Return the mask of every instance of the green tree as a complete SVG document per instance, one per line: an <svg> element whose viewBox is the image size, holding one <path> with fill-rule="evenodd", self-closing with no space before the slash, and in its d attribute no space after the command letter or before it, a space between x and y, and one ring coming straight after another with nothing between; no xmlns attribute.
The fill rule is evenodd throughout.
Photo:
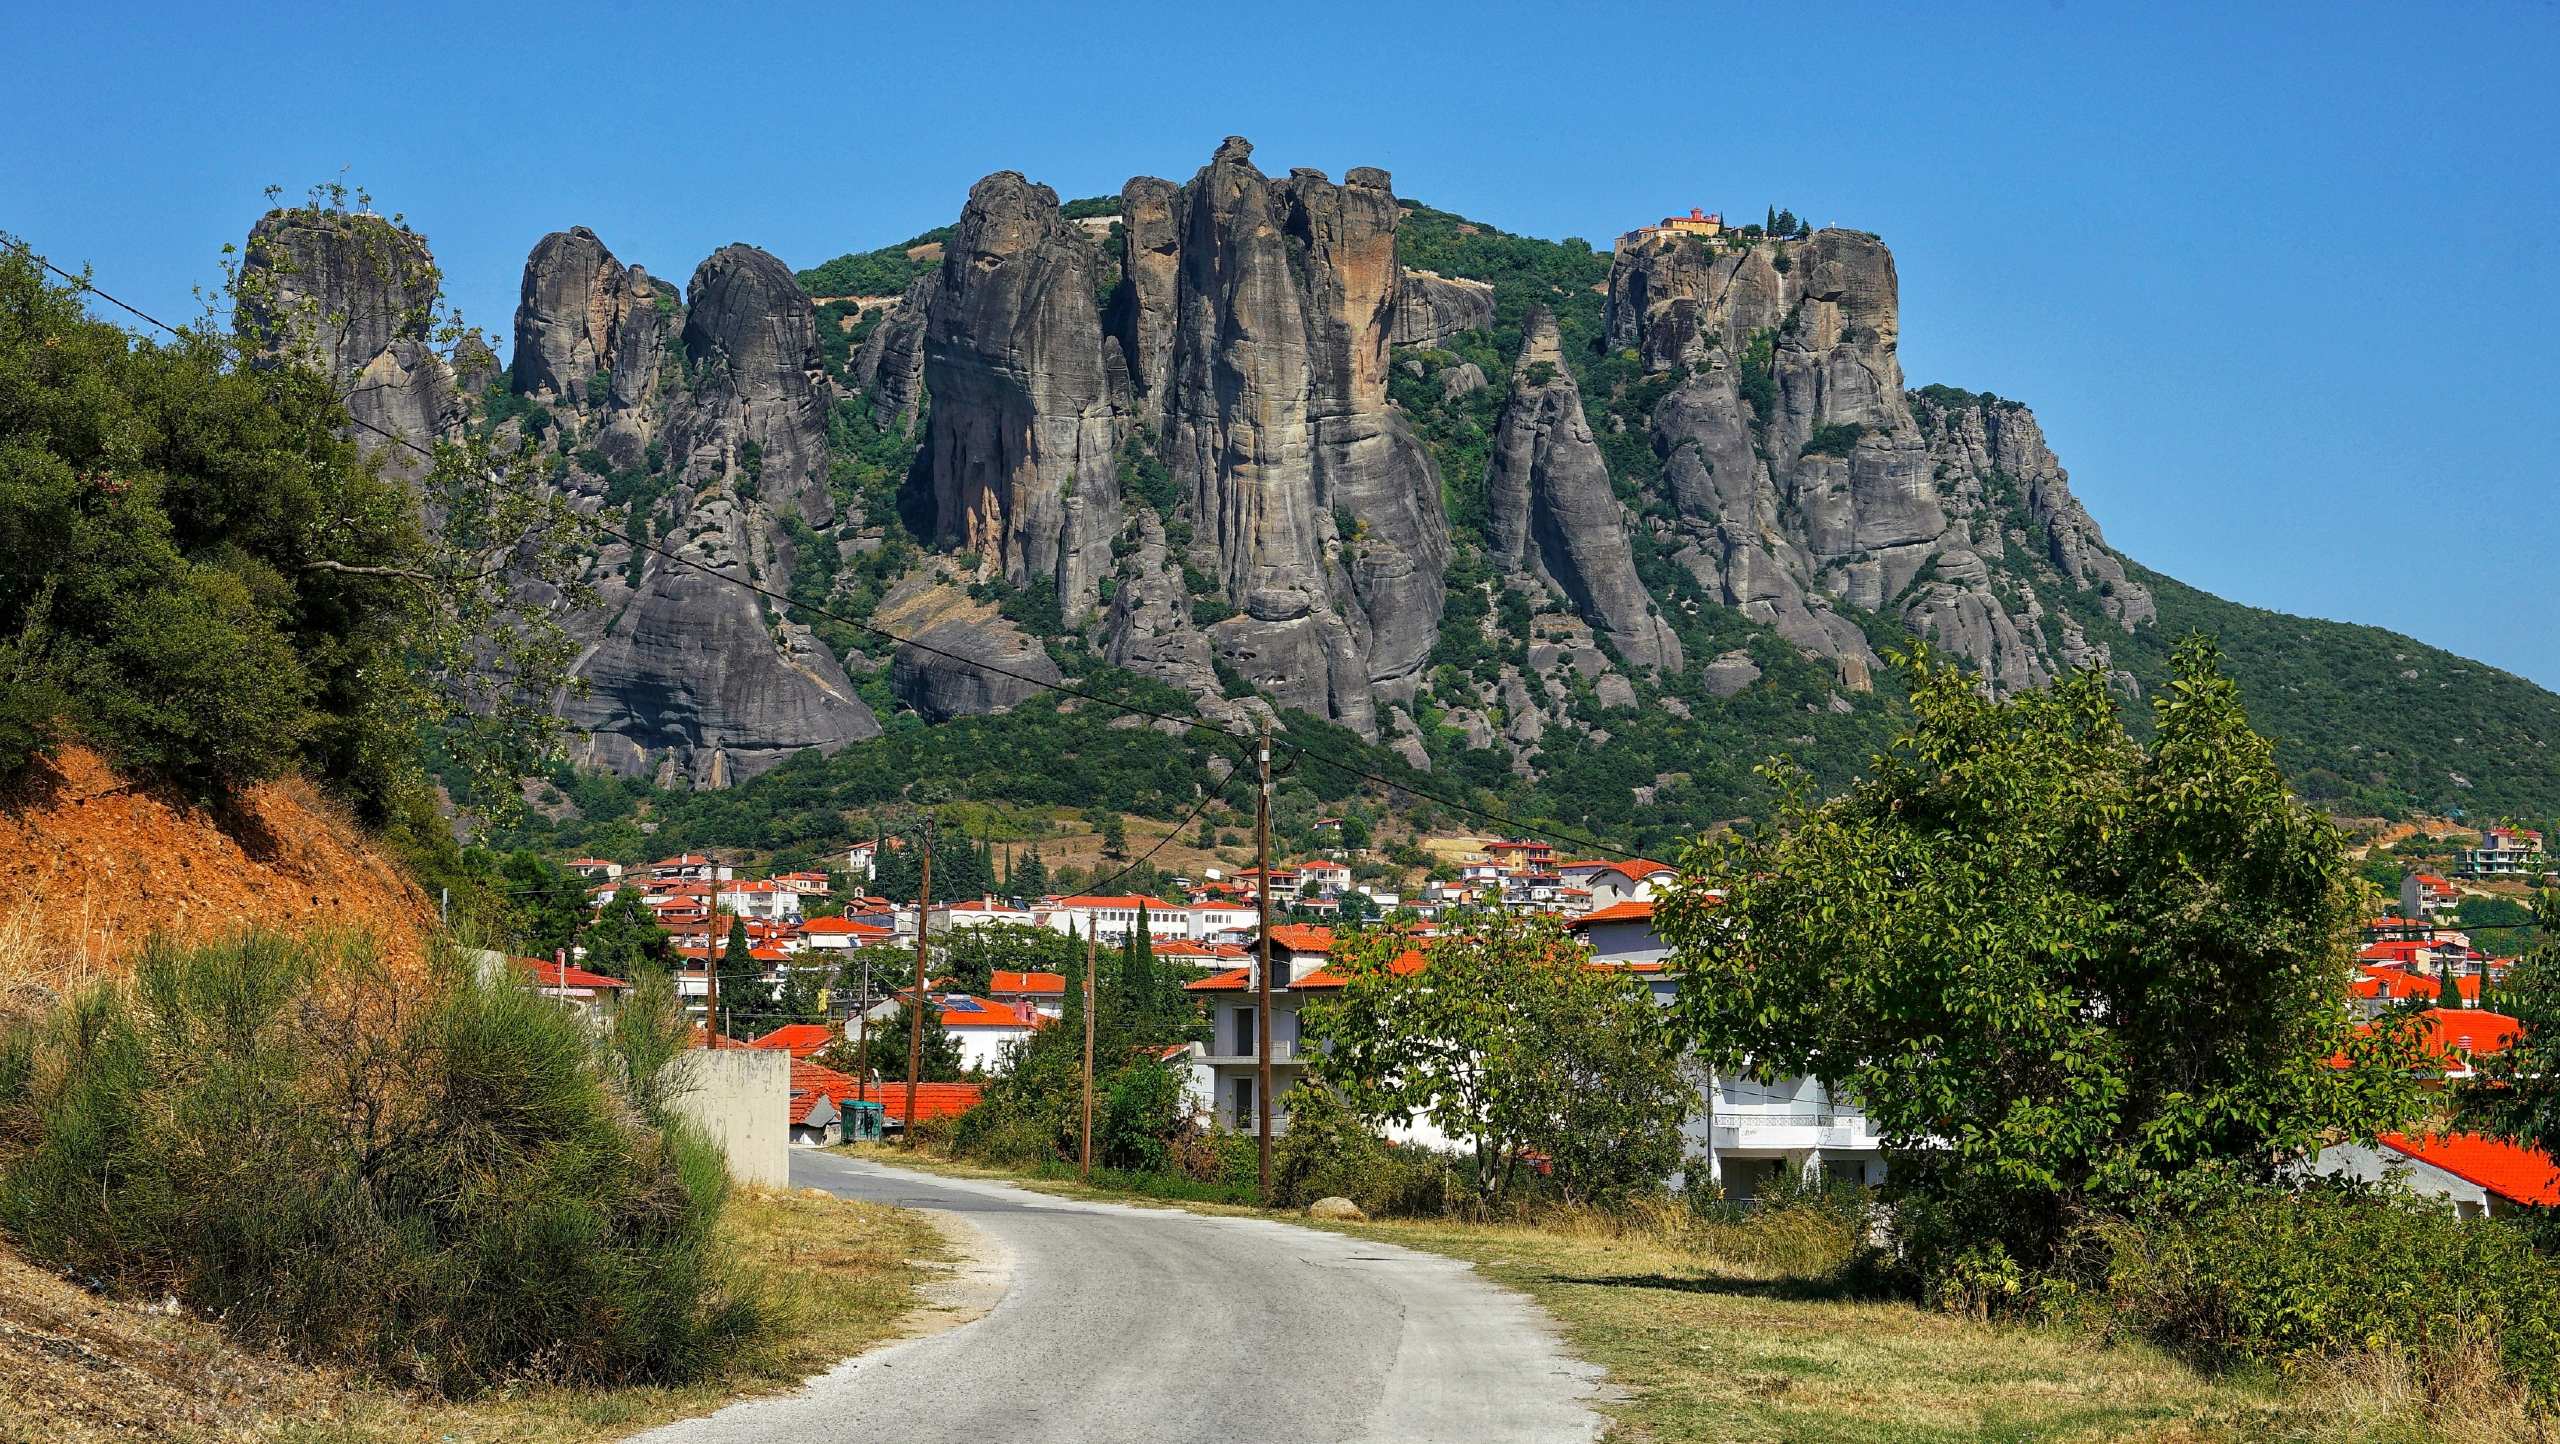
<svg viewBox="0 0 2560 1444"><path fill-rule="evenodd" d="M2443 1009L2460 1010L2464 1005L2458 986L2456 967L2450 960L2439 965L2439 986L2435 1005Z"/></svg>
<svg viewBox="0 0 2560 1444"><path fill-rule="evenodd" d="M1582 949L1551 919L1493 909L1455 915L1417 955L1401 932L1387 927L1353 934L1337 948L1334 965L1349 976L1338 996L1307 1008L1312 1074L1371 1123L1409 1123L1420 1114L1473 1150L1479 1196L1490 1202L1515 1185L1523 1163L1533 1152L1550 1159L1555 1186L1571 1200L1605 1200L1659 1184L1680 1162L1680 1127L1692 1093L1680 1076L1678 1039L1640 980L1626 973L1589 967Z"/></svg>
<svg viewBox="0 0 2560 1444"><path fill-rule="evenodd" d="M1000 923L948 930L936 944L939 977L946 977L954 990L985 994L990 988L993 974L999 971L1034 971L1065 972L1071 961L1081 961L1081 943L1047 927Z"/></svg>
<svg viewBox="0 0 2560 1444"><path fill-rule="evenodd" d="M868 1030L869 1061L875 1074L884 1087L902 1085L907 1076L912 1002L903 999L890 1019L873 1019ZM928 1009L923 1030L919 1082L953 1082L965 1080L969 1075L959 1044L940 1025L937 1012Z"/></svg>
<svg viewBox="0 0 2560 1444"><path fill-rule="evenodd" d="M2464 1084L2456 1095L2458 1115L2465 1125L2560 1156L2560 942L2554 942L2554 926L2560 924L2560 891L2545 890L2537 897L2535 912L2540 924L2537 941L2511 968L2498 991L2498 1010L2520 1021L2522 1034L2504 1051L2475 1060L2478 1076Z"/></svg>
<svg viewBox="0 0 2560 1444"><path fill-rule="evenodd" d="M584 965L592 970L631 981L671 972L676 956L671 941L642 900L641 892L627 884L619 890L583 933Z"/></svg>
<svg viewBox="0 0 2560 1444"><path fill-rule="evenodd" d="M2333 1136L2367 1137L2408 1117L2416 1098L2409 1077L2391 1066L2331 1067L2341 1050L2381 1064L2392 1038L2352 1042L2346 999L2358 898L2336 829L2292 799L2208 640L2182 643L2173 680L2154 694L2149 742L2129 737L2103 676L2087 672L2006 700L1986 696L1978 677L1921 649L1908 663L1914 720L1862 782L1824 803L1795 775L1772 827L1694 846L1659 917L1682 974L1679 1013L1704 1062L1728 1074L1809 1075L1858 1100L1892 1149L1904 1249L1932 1278L1961 1287L2045 1265L2066 1231L2092 1210L2179 1201L2228 1182L2264 1180Z"/></svg>
<svg viewBox="0 0 2560 1444"><path fill-rule="evenodd" d="M1049 894L1051 885L1048 871L1035 844L1015 864L1009 883L1012 896L1035 900Z"/></svg>
<svg viewBox="0 0 2560 1444"><path fill-rule="evenodd" d="M720 1029L738 1037L752 1037L773 1012L773 996L764 979L762 965L754 959L744 919L734 916L716 962L721 1018L718 1022Z"/></svg>
<svg viewBox="0 0 2560 1444"><path fill-rule="evenodd" d="M210 797L296 770L332 788L376 826L396 818L421 839L434 827L418 758L421 726L439 731L448 754L478 776L514 778L560 734L544 703L565 682L566 646L552 607L519 582L564 586L572 609L588 597L567 554L576 522L521 461L470 437L437 442L431 463L403 454L397 479L380 451L350 440L345 383L315 367L291 340L332 319L281 299L279 264L256 255L230 272L241 328L213 314L169 337L135 336L86 314L76 286L57 285L18 241L0 235L0 556L0 778L70 734L96 744L124 767ZM381 265L424 251L389 220L349 215L335 195L299 213L309 224L341 227ZM460 343L459 325L440 324L431 300L415 319L420 332ZM409 295L435 295L431 268Z"/></svg>

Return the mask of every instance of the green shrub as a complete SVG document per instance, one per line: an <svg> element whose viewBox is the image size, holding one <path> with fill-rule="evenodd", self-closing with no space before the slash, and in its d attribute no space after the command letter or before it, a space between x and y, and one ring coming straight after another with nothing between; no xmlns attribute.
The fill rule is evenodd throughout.
<svg viewBox="0 0 2560 1444"><path fill-rule="evenodd" d="M1288 1092L1289 1128L1273 1145L1273 1201L1280 1206L1301 1207L1328 1196L1347 1197L1372 1216L1427 1216L1445 1213L1452 1195L1450 1161L1431 1150L1393 1145L1368 1130L1331 1088L1310 1080Z"/></svg>
<svg viewBox="0 0 2560 1444"><path fill-rule="evenodd" d="M712 1237L726 1185L718 1154L687 1134L649 1125L612 1083L616 1061L572 1015L511 982L483 980L448 962L429 981L396 980L355 945L313 945L255 932L200 949L148 946L130 986L99 988L18 1029L0 1053L0 1226L30 1257L132 1294L174 1295L252 1341L439 1391L464 1392L522 1375L581 1383L683 1380L719 1366L760 1330L760 1310L728 1287ZM638 1062L650 1045L632 1036L625 1049Z"/></svg>
<svg viewBox="0 0 2560 1444"><path fill-rule="evenodd" d="M2354 1354L2389 1353L2422 1364L2488 1338L2510 1378L2546 1405L2560 1401L2560 1263L2534 1250L2525 1231L2502 1220L2463 1220L2437 1202L2341 1188L2321 1188L2301 1196L2262 1190L2177 1218L2101 1221L2080 1230L2077 1268L2052 1294L2055 1311L2090 1319L2113 1331L2144 1337L2210 1365L2281 1364Z"/></svg>

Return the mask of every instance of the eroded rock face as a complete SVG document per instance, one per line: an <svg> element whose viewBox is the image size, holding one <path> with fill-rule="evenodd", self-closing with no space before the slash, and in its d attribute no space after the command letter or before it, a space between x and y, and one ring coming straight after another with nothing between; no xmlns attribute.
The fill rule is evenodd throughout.
<svg viewBox="0 0 2560 1444"><path fill-rule="evenodd" d="M932 722L1002 711L1035 697L1063 676L1044 649L988 603L971 599L965 588L920 574L908 577L883 598L874 619L907 641L896 649L891 662L891 687L901 700Z"/></svg>
<svg viewBox="0 0 2560 1444"><path fill-rule="evenodd" d="M913 431L924 397L924 378L927 317L940 283L939 270L915 279L890 313L865 338L850 368L856 383L871 393L875 415L882 423Z"/></svg>
<svg viewBox="0 0 2560 1444"><path fill-rule="evenodd" d="M696 271L690 308L665 283L618 262L593 232L575 229L545 237L528 258L516 321L515 389L542 401L578 456L591 446L622 472L654 471L665 497L639 523L682 558L739 578L789 576L795 558L784 512L823 528L833 519L824 480L825 436L809 302L776 259L745 247L727 247ZM621 773L714 788L746 779L809 747L824 751L877 735L880 728L834 657L804 629L775 617L763 599L683 565L612 543L602 548L590 573L600 604L567 623L585 643L573 669L588 691L560 699L559 712L580 735L578 761ZM608 481L573 461L562 483L582 511L604 512ZM618 511L608 519L619 528L635 524Z"/></svg>
<svg viewBox="0 0 2560 1444"><path fill-rule="evenodd" d="M1009 171L979 181L946 248L938 286L929 297L923 377L935 400L928 429L939 535L947 546L976 553L1010 582L1049 581L1071 620L1091 609L1120 517L1115 469L1119 424L1096 297L1097 257L1089 237L1061 217L1055 192Z"/></svg>
<svg viewBox="0 0 2560 1444"><path fill-rule="evenodd" d="M1524 569L1558 591L1636 667L1679 667L1681 646L1657 613L1636 572L1625 516L1588 423L1551 314L1542 307L1532 309L1523 322L1523 342L1491 455L1487 477L1488 541L1495 557L1512 568Z"/></svg>
<svg viewBox="0 0 2560 1444"><path fill-rule="evenodd" d="M384 474L413 480L425 474L427 463L416 451L388 439L383 432L425 445L460 423L461 403L450 370L429 343L441 278L424 237L374 215L299 209L271 211L253 226L243 257L239 328L274 352L290 355L338 383L354 421L353 438L366 453L379 456Z"/></svg>
<svg viewBox="0 0 2560 1444"><path fill-rule="evenodd" d="M1441 276L1431 271L1404 270L1395 309L1391 344L1400 347L1434 346L1465 332L1493 329L1495 315L1493 286L1485 282Z"/></svg>
<svg viewBox="0 0 2560 1444"><path fill-rule="evenodd" d="M1281 700L1377 736L1377 702L1410 696L1437 626L1449 544L1434 468L1386 397L1386 358L1403 277L1393 249L1398 210L1385 172L1356 167L1339 186L1311 169L1274 182L1250 164L1250 144L1231 137L1184 189L1169 199L1163 182L1133 182L1124 192L1125 302L1114 311L1141 421L1160 421L1163 452L1218 566L1224 596L1239 614L1210 628L1213 644L1234 668Z"/></svg>
<svg viewBox="0 0 2560 1444"><path fill-rule="evenodd" d="M1898 369L1898 286L1891 253L1866 233L1826 229L1810 237L1735 247L1674 235L1633 243L1617 254L1609 285L1607 344L1636 349L1650 370L1688 372L1652 413L1652 442L1664 460L1663 481L1689 541L1676 553L1710 595L1814 653L1834 658L1852 689L1865 686L1877 658L1842 606L1894 615L1979 665L2001 690L2040 685L2062 668L2105 656L2063 617L2048 640L2043 598L1993 585L2004 526L1986 519L1982 476L2017 475L2058 558L2057 571L2075 588L2116 590L2095 559L2113 566L2031 425L1984 417L1924 430ZM2149 598L2127 596L2123 606L2140 614Z"/></svg>
<svg viewBox="0 0 2560 1444"><path fill-rule="evenodd" d="M832 520L832 504L824 481L827 461L821 360L816 345L813 306L787 267L763 250L733 243L698 265L688 288L681 337L692 375L691 405L680 419L671 446L690 483L745 474L760 500L776 508L793 507L813 526Z"/></svg>

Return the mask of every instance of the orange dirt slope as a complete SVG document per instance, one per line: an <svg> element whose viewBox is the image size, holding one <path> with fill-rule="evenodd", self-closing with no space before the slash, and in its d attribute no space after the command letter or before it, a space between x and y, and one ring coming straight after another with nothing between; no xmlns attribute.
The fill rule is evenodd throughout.
<svg viewBox="0 0 2560 1444"><path fill-rule="evenodd" d="M194 805L164 790L128 783L86 747L66 746L0 801L0 983L34 982L55 988L114 971L155 931L193 941L251 925L298 931L337 926L371 933L395 961L423 958L435 917L432 904L401 869L315 788L296 779L260 784L220 811Z"/></svg>

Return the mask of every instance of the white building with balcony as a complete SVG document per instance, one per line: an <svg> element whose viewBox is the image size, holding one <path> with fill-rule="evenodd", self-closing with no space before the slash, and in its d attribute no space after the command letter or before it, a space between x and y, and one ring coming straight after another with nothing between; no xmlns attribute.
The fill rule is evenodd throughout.
<svg viewBox="0 0 2560 1444"><path fill-rule="evenodd" d="M1698 1101L1684 1125L1684 1156L1706 1160L1709 1182L1732 1200L1749 1201L1783 1175L1811 1183L1842 1182L1872 1185L1883 1182L1886 1170L1883 1145L1855 1100L1836 1097L1816 1078L1795 1076L1765 1082L1698 1069ZM1643 974L1657 1003L1668 1008L1678 993L1669 947L1652 928L1653 902L1649 899L1618 902L1575 919L1567 926L1589 942L1594 960Z"/></svg>

